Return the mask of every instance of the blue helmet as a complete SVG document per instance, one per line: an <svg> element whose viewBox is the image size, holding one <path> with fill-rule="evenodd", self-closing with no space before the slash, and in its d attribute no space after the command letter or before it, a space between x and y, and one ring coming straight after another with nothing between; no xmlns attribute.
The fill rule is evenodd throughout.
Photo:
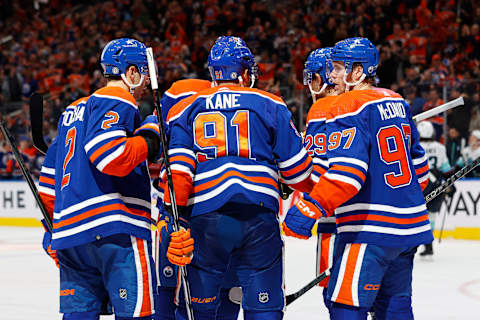
<svg viewBox="0 0 480 320"><path fill-rule="evenodd" d="M254 60L254 57L247 45L241 38L230 36L221 36L216 41L212 47L208 59L208 67L213 81L221 80L219 81L237 80L246 68L253 80L256 77L258 68Z"/></svg>
<svg viewBox="0 0 480 320"><path fill-rule="evenodd" d="M140 74L144 76L148 74L148 67L146 51L146 46L142 43L136 40L127 38L121 38L110 41L104 48L101 57L101 64L104 71L104 75L120 76L124 74L129 66L133 65L136 66Z"/></svg>
<svg viewBox="0 0 480 320"><path fill-rule="evenodd" d="M347 39L337 42L331 55L331 61L343 61L345 66L346 74L351 73L354 63L361 63L363 67L363 72L366 77L371 77L376 75L379 59L379 53L376 47L366 38L356 37Z"/></svg>
<svg viewBox="0 0 480 320"><path fill-rule="evenodd" d="M333 48L329 47L327 48L323 48L317 49L311 52L307 59L303 73L303 81L304 85L311 85L313 78L315 73L319 74L322 80L323 84L334 85L331 80L327 75L327 64L331 64L330 58Z"/></svg>

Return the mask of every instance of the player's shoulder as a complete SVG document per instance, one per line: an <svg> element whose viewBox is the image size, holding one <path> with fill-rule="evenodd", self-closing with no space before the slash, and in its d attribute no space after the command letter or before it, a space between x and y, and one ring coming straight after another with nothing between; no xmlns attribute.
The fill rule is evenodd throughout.
<svg viewBox="0 0 480 320"><path fill-rule="evenodd" d="M274 103L277 104L281 105L286 106L286 105L282 98L276 95L260 89L247 87L232 86L228 86L228 88L232 91L236 92L243 93L261 98L265 99Z"/></svg>
<svg viewBox="0 0 480 320"><path fill-rule="evenodd" d="M108 86L99 89L94 92L90 97L96 99L101 99L111 103L115 103L122 102L127 104L131 106L137 110L137 104L135 99L131 93L124 89L119 87Z"/></svg>
<svg viewBox="0 0 480 320"><path fill-rule="evenodd" d="M339 95L330 108L330 117L334 118L357 114L364 110L364 107L385 101L394 100L403 100L403 98L397 93L391 90L382 88L373 88L375 89L361 90L353 90Z"/></svg>
<svg viewBox="0 0 480 320"><path fill-rule="evenodd" d="M176 99L186 95L193 95L197 93L206 89L211 88L211 82L206 80L196 79L185 79L179 80L174 82L171 86L165 93L168 96L174 99Z"/></svg>
<svg viewBox="0 0 480 320"><path fill-rule="evenodd" d="M86 96L78 99L71 103L66 107L66 109L71 108L73 108L86 103L88 100L90 96Z"/></svg>
<svg viewBox="0 0 480 320"><path fill-rule="evenodd" d="M338 96L327 96L317 100L312 106L309 111L307 117L307 123L310 121L318 120L322 119L326 119L329 110L332 105L337 98L338 100Z"/></svg>

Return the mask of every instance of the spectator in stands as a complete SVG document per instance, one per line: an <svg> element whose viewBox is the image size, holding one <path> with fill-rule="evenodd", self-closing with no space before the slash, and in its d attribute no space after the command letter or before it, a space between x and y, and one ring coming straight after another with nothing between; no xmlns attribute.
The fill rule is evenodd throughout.
<svg viewBox="0 0 480 320"><path fill-rule="evenodd" d="M472 105L471 116L469 126L469 131L471 132L475 130L480 130L480 93L477 92L473 94L472 101Z"/></svg>
<svg viewBox="0 0 480 320"><path fill-rule="evenodd" d="M474 130L471 134L468 141L468 146L463 149L462 152L462 157L465 163L466 164L470 163L475 160L479 158L480 158L480 130ZM472 176L480 176L480 171L478 167L477 168L473 170L473 172Z"/></svg>
<svg viewBox="0 0 480 320"><path fill-rule="evenodd" d="M446 147L447 155L449 162L452 167L463 164L463 161L461 157L461 151L465 144L465 139L461 137L457 129L452 126L448 131L448 137Z"/></svg>

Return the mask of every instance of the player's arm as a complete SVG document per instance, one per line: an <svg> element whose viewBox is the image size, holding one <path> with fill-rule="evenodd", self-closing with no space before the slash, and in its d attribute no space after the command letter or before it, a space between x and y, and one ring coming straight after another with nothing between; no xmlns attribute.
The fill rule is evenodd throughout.
<svg viewBox="0 0 480 320"><path fill-rule="evenodd" d="M411 133L410 140L411 138L411 142L410 152L418 182L420 184L422 191L427 187L428 183L428 175L429 169L428 158L423 148L420 144L419 139L419 135L415 124L412 119L410 114L410 123L409 125Z"/></svg>
<svg viewBox="0 0 480 320"><path fill-rule="evenodd" d="M344 117L328 123L326 133L327 139L326 150L326 160L328 157L328 170L321 176L311 192L303 196L288 212L282 225L285 235L305 239L312 235L311 230L317 219L324 216L332 216L336 208L356 195L362 187L365 181L368 169L370 141L366 119L352 119L352 117ZM368 117L367 113L356 117Z"/></svg>
<svg viewBox="0 0 480 320"><path fill-rule="evenodd" d="M109 175L122 177L127 175L137 166L148 158L153 161L160 151L159 146L159 131L158 124L155 117L147 117L143 123L137 128L135 126L136 119L138 111L126 103L116 103L107 113L102 113L94 107L92 111L92 119L88 122L86 142L84 148L91 163L101 172ZM96 111L102 114L96 117L94 116Z"/></svg>
<svg viewBox="0 0 480 320"><path fill-rule="evenodd" d="M187 123L187 116L185 115L169 123L170 131L169 151L168 151L172 175L176 201L178 206L187 206L188 202L188 198L193 188L193 179L196 167L196 158L193 149L193 133ZM164 191L164 202L168 205L171 201L167 186L165 184ZM167 183L166 175L162 172L162 180Z"/></svg>
<svg viewBox="0 0 480 320"><path fill-rule="evenodd" d="M44 204L51 219L53 219L54 204L55 198L55 162L57 150L57 137L49 147L44 160L41 170L39 180L39 186L38 188L41 199Z"/></svg>
<svg viewBox="0 0 480 320"><path fill-rule="evenodd" d="M41 169L39 180L39 186L38 188L40 197L52 221L53 221L53 217L55 196L55 162L57 150L57 139L54 139L47 152ZM42 219L42 224L44 225L45 231L42 244L45 251L54 261L58 268L59 264L57 257L56 250L51 250L51 234L47 228L44 220ZM59 123L61 123L60 119Z"/></svg>
<svg viewBox="0 0 480 320"><path fill-rule="evenodd" d="M308 155L302 144L302 139L291 120L291 114L285 106L277 106L277 128L273 151L277 162L282 181L293 188L305 192L310 191L314 183L309 178L312 171L312 159Z"/></svg>
<svg viewBox="0 0 480 320"><path fill-rule="evenodd" d="M333 215L335 209L358 193L362 187L365 181L368 169L370 144L370 135L368 127L368 113L364 112L358 115L335 119L327 124L327 135L326 152L328 160L328 170L322 175L310 194L313 199L317 201L326 212L328 216Z"/></svg>

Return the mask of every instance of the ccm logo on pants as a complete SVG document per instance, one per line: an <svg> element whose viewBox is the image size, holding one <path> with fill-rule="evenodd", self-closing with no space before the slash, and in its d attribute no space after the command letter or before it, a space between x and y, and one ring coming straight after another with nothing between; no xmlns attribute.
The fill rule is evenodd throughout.
<svg viewBox="0 0 480 320"><path fill-rule="evenodd" d="M379 290L380 286L379 284L375 285L370 284L366 284L364 287L364 290Z"/></svg>

